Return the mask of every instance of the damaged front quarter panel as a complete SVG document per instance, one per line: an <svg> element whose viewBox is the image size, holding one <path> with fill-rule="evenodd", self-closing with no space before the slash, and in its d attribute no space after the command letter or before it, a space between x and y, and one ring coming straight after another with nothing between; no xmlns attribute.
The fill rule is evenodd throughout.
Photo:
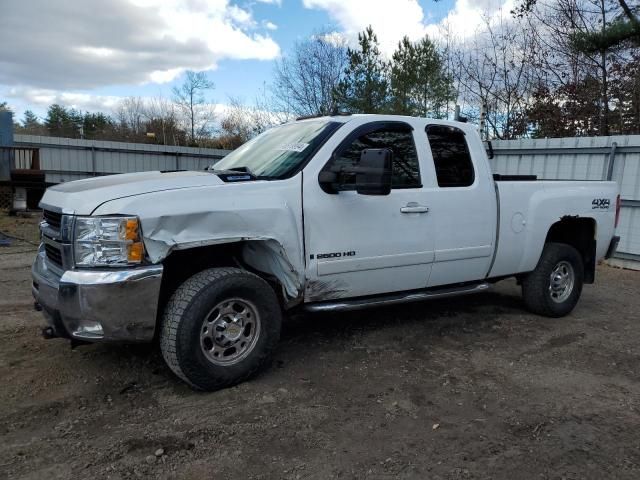
<svg viewBox="0 0 640 480"><path fill-rule="evenodd" d="M302 298L304 289L304 271L300 187L300 177L294 177L286 180L245 182L149 193L110 201L103 204L94 211L92 215L133 214L140 218L146 252L151 263L160 263L173 251L228 243L243 242L242 259L251 267L277 278L282 285L289 302Z"/></svg>

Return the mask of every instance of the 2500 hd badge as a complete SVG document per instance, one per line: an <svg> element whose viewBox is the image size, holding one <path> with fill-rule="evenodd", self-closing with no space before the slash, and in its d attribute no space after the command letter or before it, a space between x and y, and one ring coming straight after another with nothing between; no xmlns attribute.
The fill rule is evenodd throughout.
<svg viewBox="0 0 640 480"><path fill-rule="evenodd" d="M356 256L356 251L349 251L345 252L338 252L319 254L317 255L317 259L329 259L334 258L351 257Z"/></svg>

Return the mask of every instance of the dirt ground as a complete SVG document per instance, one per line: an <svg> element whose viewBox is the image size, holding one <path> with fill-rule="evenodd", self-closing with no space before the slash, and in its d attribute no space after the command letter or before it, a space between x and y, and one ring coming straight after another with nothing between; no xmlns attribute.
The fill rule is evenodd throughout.
<svg viewBox="0 0 640 480"><path fill-rule="evenodd" d="M91 345L71 350L67 341L43 339L38 332L42 316L32 308L29 269L35 247L16 241L12 247L0 247L0 478L49 480L58 478L311 479L476 479L569 479L640 478L640 273L599 266L596 285L586 286L581 301L571 317L555 320L534 316L524 311L517 285L511 281L500 283L489 294L339 315L303 315L287 320L273 366L260 376L237 387L210 394L194 392L171 375L154 347ZM0 219L0 231L19 233L12 220ZM23 235L36 220L22 220Z"/></svg>

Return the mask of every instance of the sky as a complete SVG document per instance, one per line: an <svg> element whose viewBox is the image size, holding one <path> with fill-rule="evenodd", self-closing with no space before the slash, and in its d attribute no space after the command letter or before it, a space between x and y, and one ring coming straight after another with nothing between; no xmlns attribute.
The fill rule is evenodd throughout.
<svg viewBox="0 0 640 480"><path fill-rule="evenodd" d="M216 88L208 94L208 102L224 104L232 97L251 103L258 93L272 80L275 60L290 52L295 43L317 32L337 32L353 44L358 32L371 25L378 35L383 53L390 55L399 40L405 35L416 41L426 35L437 36L441 25L448 24L463 36L472 33L480 25L483 14L492 14L500 8L509 9L512 0L324 0L1 0L0 5L0 102L7 101L19 120L27 107L43 117L49 104L56 103L86 111L111 111L121 98L132 96L149 97L160 96L170 97L172 86L181 84L186 70L205 71Z"/></svg>

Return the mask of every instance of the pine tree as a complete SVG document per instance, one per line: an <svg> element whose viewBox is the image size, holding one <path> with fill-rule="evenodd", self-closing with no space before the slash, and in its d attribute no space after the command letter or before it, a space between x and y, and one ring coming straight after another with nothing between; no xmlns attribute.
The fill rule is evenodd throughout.
<svg viewBox="0 0 640 480"><path fill-rule="evenodd" d="M82 119L83 133L84 139L93 139L109 137L115 128L113 120L105 114L101 112L93 113L86 112Z"/></svg>
<svg viewBox="0 0 640 480"><path fill-rule="evenodd" d="M383 113L388 110L389 96L389 84L387 78L388 64L380 53L378 39L370 25L366 30L358 35L358 49L349 48L347 52L348 58L348 65L345 71L345 77L339 84L336 90L337 104L343 109L351 113Z"/></svg>
<svg viewBox="0 0 640 480"><path fill-rule="evenodd" d="M27 109L24 113L22 123L25 128L27 128L40 125L40 123L37 117L34 113L33 111Z"/></svg>
<svg viewBox="0 0 640 480"><path fill-rule="evenodd" d="M80 111L73 108L68 109L58 104L51 104L48 109L44 124L50 136L76 138L81 138L81 128L84 124L84 114Z"/></svg>
<svg viewBox="0 0 640 480"><path fill-rule="evenodd" d="M413 44L406 35L399 44L397 49L393 54L390 72L390 81L392 101L391 113L440 118L446 115L446 104L454 98L451 79L444 72L441 58L435 46L427 36L420 41Z"/></svg>
<svg viewBox="0 0 640 480"><path fill-rule="evenodd" d="M43 125L38 119L34 112L30 110L25 110L23 115L22 124L19 130L20 133L35 135L39 135L43 134L45 129Z"/></svg>
<svg viewBox="0 0 640 480"><path fill-rule="evenodd" d="M628 42L640 47L640 33L633 22L628 19L618 19L596 32L578 32L572 37L573 47L579 52L589 54L602 52L603 51L608 52Z"/></svg>

